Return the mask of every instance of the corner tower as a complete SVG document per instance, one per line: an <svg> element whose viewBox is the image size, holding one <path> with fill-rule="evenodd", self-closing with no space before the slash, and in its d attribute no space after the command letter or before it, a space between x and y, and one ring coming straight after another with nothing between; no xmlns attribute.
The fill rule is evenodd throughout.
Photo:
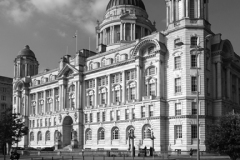
<svg viewBox="0 0 240 160"><path fill-rule="evenodd" d="M136 40L151 34L152 32L156 31L155 24L152 24L150 20L148 19L148 15L146 11L144 3L140 0L110 0L107 6L106 11L104 18L102 22L98 22L96 29L96 36L97 46L96 46L98 51L101 52L107 51L121 46L121 44L130 43ZM103 44L106 47L102 47Z"/></svg>
<svg viewBox="0 0 240 160"><path fill-rule="evenodd" d="M206 38L208 34L213 34L211 30L211 25L208 21L208 0L166 0L166 10L167 14L166 21L166 30L162 32L166 38L166 44L168 51L166 73L172 73L167 75L167 98L169 109L167 115L172 118L169 119L169 128L168 133L169 137L168 141L168 145L171 150L177 150L175 149L184 150L197 149L197 126L196 114L197 108L199 108L200 139L200 150L206 150L205 142L206 124L208 123L207 114L208 95L206 91L208 87L207 83L211 76L210 72L206 69L207 59L209 59L210 48L206 46L207 42ZM197 106L196 100L197 92L199 93L199 106ZM197 48L201 48L201 50L197 50Z"/></svg>
<svg viewBox="0 0 240 160"><path fill-rule="evenodd" d="M27 44L24 49L23 49L19 52L17 57L14 61L14 78L17 79L23 78L29 76L37 75L38 73L38 67L39 65L34 53Z"/></svg>

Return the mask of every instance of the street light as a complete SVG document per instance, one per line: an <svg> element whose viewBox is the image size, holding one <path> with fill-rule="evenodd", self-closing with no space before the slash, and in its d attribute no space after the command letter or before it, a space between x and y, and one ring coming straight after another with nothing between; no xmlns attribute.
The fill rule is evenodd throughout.
<svg viewBox="0 0 240 160"><path fill-rule="evenodd" d="M198 65L196 69L197 69L196 78L197 95L196 97L197 113L197 160L200 160L199 147L199 83L198 85L199 81L199 69L200 63L198 63ZM204 50L204 48L203 48L199 45L203 42L205 42L205 40L210 39L212 36L212 34L210 34L206 36L203 41L198 41L196 46L195 47L195 52L196 58L197 60L200 53L201 55L201 52L199 52ZM178 46L181 46L185 44L183 42L179 42L175 44ZM184 45L188 45L190 44L186 44Z"/></svg>

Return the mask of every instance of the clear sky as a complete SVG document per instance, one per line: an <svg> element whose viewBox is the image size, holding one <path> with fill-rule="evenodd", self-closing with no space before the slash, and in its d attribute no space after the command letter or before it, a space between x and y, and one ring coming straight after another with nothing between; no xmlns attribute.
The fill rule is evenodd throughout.
<svg viewBox="0 0 240 160"><path fill-rule="evenodd" d="M67 47L68 45L69 55L75 55L75 42L72 37L78 29L78 49L89 48L89 36L90 38L90 46L91 50L95 51L95 26L97 20L102 20L107 4L110 0L0 0L0 75L4 76L13 77L13 62L19 51L25 47L28 44L35 54L40 64L39 71L49 68L50 69L57 68L60 57L66 54ZM240 27L240 18L238 17L240 14L240 0L210 0L209 12L210 16L210 22L212 25L212 31L215 33L222 33L222 39L230 39L236 53L240 54L240 32L237 31ZM151 21L156 21L158 31L165 30L165 18L166 20L165 0L143 0L144 2Z"/></svg>

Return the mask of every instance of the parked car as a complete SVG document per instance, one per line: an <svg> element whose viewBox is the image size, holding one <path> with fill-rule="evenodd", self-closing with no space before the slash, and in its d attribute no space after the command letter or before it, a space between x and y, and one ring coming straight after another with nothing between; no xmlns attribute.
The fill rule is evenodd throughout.
<svg viewBox="0 0 240 160"><path fill-rule="evenodd" d="M24 150L24 148L22 147L12 147L12 150Z"/></svg>
<svg viewBox="0 0 240 160"><path fill-rule="evenodd" d="M54 149L54 145L53 147L45 147L40 150L42 151L54 151L55 147Z"/></svg>

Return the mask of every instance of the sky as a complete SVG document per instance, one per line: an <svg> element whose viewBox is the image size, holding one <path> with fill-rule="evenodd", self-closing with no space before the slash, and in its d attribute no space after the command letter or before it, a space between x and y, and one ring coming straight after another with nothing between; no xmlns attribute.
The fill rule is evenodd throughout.
<svg viewBox="0 0 240 160"><path fill-rule="evenodd" d="M40 65L39 70L40 72L46 69L53 69L58 67L58 64L61 57L66 54L68 47L68 52L71 56L75 54L75 40L73 37L77 29L78 32L78 49L89 48L94 51L96 47L95 36L95 28L97 20L102 21L105 12L107 4L110 0L0 0L0 75L3 76L13 77L13 69L14 61L19 51L23 49L27 44L35 54ZM212 31L215 33L222 33L222 39L229 39L234 47L234 51L238 54L240 54L240 32L237 31L240 27L240 12L239 8L240 4L240 0L210 0L209 9L209 21L212 25ZM158 31L166 30L166 17L165 0L143 0L151 21L156 21L156 27Z"/></svg>

